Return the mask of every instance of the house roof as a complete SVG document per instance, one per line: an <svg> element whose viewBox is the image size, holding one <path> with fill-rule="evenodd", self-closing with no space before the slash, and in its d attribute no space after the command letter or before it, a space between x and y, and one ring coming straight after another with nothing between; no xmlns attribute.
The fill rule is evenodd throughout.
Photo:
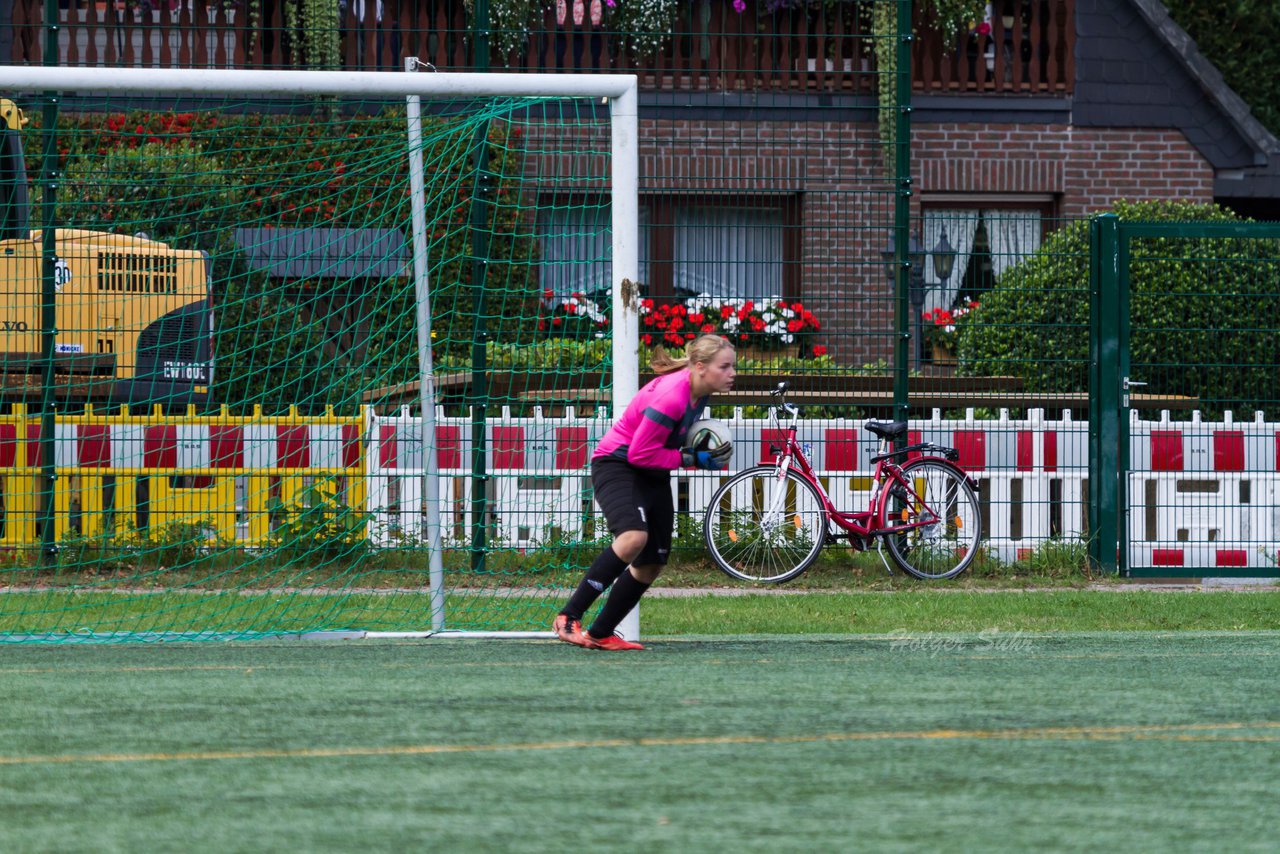
<svg viewBox="0 0 1280 854"><path fill-rule="evenodd" d="M1252 183L1272 170L1276 189L1280 191L1280 141L1253 116L1247 104L1227 85L1218 69L1201 53L1193 40L1172 18L1159 0L1079 0L1077 7L1078 38L1073 123L1081 127L1178 127L1213 167L1217 175L1215 196L1253 195L1264 188Z"/></svg>

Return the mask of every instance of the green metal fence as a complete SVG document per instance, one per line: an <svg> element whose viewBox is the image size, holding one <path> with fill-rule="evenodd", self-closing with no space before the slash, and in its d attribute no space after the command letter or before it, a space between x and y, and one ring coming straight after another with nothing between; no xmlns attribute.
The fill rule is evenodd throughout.
<svg viewBox="0 0 1280 854"><path fill-rule="evenodd" d="M1274 298L1274 227L1236 223L1142 225L1143 208L1092 220L1056 220L1051 201L1034 210L997 202L956 204L921 198L912 180L911 94L917 90L1002 92L1001 53L986 77L983 38L966 32L947 54L936 32L907 37L923 23L910 0L824 4L812 13L751 2L745 14L720 1L681 6L673 38L642 62L627 58L612 30L568 17L533 31L520 49L486 56L469 40L449 64L439 50L467 27L461 3L434 4L454 24L437 28L413 16L431 4L387 3L383 22L374 3L340 6L342 67L398 69L405 55L420 55L450 69L635 71L642 78L641 275L652 321L701 293L723 306L780 298L815 319L789 336L760 334L740 348L744 367L737 391L716 414L760 417L768 386L788 375L813 420L845 418L829 435L856 447L864 418L906 417L932 438L956 444L981 485L993 560L1016 562L1051 544L1084 545L1101 569L1139 574L1275 575L1277 438L1270 425L1280 407L1267 381L1280 360L1267 306ZM539 238L521 269L530 300L518 312L493 310L476 334L436 362L463 377L440 392L454 410L557 418L607 402L606 365L595 362L599 330L588 328L577 341L542 330L577 292L607 308L606 194L596 182L559 180L551 169L527 201ZM86 64L104 26L118 36L126 24L76 1L61 10L63 30L43 30L44 58ZM157 117L192 106L175 103L93 103L72 96L62 102L64 133L92 138L91 114L128 116L128 132L149 139ZM269 3L262 27L276 36L250 42L238 18L226 63L270 68L298 64ZM1015 24L1057 76L1018 66L1056 93L1070 89L1068 29ZM405 401L375 394L388 387L319 369L323 381L347 384L347 398L390 407ZM528 367L507 350L532 343L566 345L571 364ZM832 482L855 494L860 450L831 451ZM104 64L180 61L179 53L130 54L131 47ZM458 280L483 280L483 241L468 236L473 260ZM313 230L335 224L301 205L287 225ZM468 428L467 454L484 475L486 435ZM53 107L29 92L21 104L51 127ZM475 522L491 512L479 487L469 495ZM504 200L480 197L469 213L479 219ZM682 487L679 509L695 514L698 491ZM52 407L41 403L42 435L52 442ZM1070 21L1071 3L1050 3L1054 22ZM187 4L175 12L177 28L195 29ZM539 166L567 161L576 150L544 156ZM663 343L664 331L650 324L645 345ZM498 541L476 538L477 551L505 548ZM697 550L696 530L678 546ZM239 212L219 226L245 226ZM273 106L246 103L237 115ZM41 293L55 289L51 267ZM508 472L509 486L531 477ZM834 14L843 37L830 37ZM457 223L457 240L473 233Z"/></svg>
<svg viewBox="0 0 1280 854"><path fill-rule="evenodd" d="M1275 380L1280 361L1280 337L1275 306L1280 293L1280 224L1233 222L1129 222L1108 214L1091 224L1091 264L1093 268L1092 393L1090 496L1096 517L1091 553L1100 566L1134 576L1201 577L1275 577L1280 531L1280 399Z"/></svg>

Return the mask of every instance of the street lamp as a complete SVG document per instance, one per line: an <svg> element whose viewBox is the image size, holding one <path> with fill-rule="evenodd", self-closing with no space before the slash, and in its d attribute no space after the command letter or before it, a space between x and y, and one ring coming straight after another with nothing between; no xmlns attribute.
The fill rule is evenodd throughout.
<svg viewBox="0 0 1280 854"><path fill-rule="evenodd" d="M945 294L948 280L952 274L957 250L948 242L946 229L944 225L938 242L931 251L935 275L939 281L939 287Z"/></svg>
<svg viewBox="0 0 1280 854"><path fill-rule="evenodd" d="M925 283L924 268L926 257L923 245L917 236L912 235L909 240L908 258L910 265L909 290L909 298L915 321L915 357L916 369L920 371L923 361L923 307L929 288Z"/></svg>

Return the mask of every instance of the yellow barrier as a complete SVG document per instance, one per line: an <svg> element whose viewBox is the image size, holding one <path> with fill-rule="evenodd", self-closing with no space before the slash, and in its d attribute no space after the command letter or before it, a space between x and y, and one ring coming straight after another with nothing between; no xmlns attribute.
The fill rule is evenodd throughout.
<svg viewBox="0 0 1280 854"><path fill-rule="evenodd" d="M251 416L230 416L225 405L218 414L165 415L157 406L151 415L130 414L124 406L117 414L98 413L88 406L83 414L58 417L55 428L54 530L57 541L76 535L95 536L125 526L154 534L176 524L208 525L219 539L247 546L267 545L272 534L272 508L277 508L275 523L285 521L291 508L298 508L308 487L325 496L326 506L343 506L362 514L366 501L364 474L367 410L354 417L339 417L329 408L323 416L301 416L294 407L287 416L264 416L258 406ZM40 419L16 404L9 415L0 415L0 476L3 480L3 532L0 545L11 547L37 545L42 502ZM244 506L236 507L236 479L244 483Z"/></svg>

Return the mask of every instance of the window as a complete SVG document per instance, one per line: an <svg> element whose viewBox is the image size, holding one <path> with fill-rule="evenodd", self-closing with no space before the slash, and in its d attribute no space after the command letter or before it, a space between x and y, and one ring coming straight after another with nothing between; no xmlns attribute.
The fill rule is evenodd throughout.
<svg viewBox="0 0 1280 854"><path fill-rule="evenodd" d="M967 204L941 202L923 209L923 243L926 251L925 282L929 288L924 307L926 311L938 307L950 307L965 296L981 300L981 293L991 288L1008 268L1035 252L1040 247L1051 202L1009 199ZM934 270L932 252L944 235L956 253L953 270L945 283L939 280Z"/></svg>
<svg viewBox="0 0 1280 854"><path fill-rule="evenodd" d="M539 210L538 233L541 252L539 275L541 290L558 296L567 296L573 293L601 294L606 305L611 283L609 263L611 258L611 214L606 202L601 204L544 207ZM640 210L639 273L641 281L647 281L646 210Z"/></svg>
<svg viewBox="0 0 1280 854"><path fill-rule="evenodd" d="M705 293L714 296L760 299L782 296L783 290L783 227L781 210L729 207L676 206L675 211L674 248L672 262L672 286L676 295Z"/></svg>
<svg viewBox="0 0 1280 854"><path fill-rule="evenodd" d="M716 199L654 195L640 199L639 274L647 295L662 298L683 298L700 293L718 296L760 299L772 296L798 298L799 239L797 198L788 196ZM606 202L588 205L551 204L539 210L538 225L541 252L540 283L543 290L562 296L576 292L603 297L610 287L610 213Z"/></svg>

